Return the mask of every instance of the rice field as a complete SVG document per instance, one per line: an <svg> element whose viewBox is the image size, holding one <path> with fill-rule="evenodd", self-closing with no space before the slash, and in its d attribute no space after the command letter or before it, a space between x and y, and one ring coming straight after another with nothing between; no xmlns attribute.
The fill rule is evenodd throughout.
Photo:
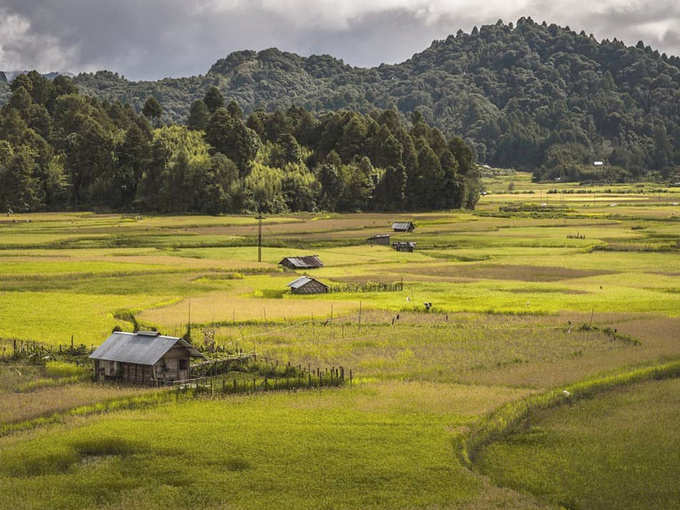
<svg viewBox="0 0 680 510"><path fill-rule="evenodd" d="M680 441L676 426L680 413L680 379L644 383L614 391L553 410L535 413L525 427L502 441L491 444L481 454L478 464L480 470L502 485L531 492L554 504L567 508L607 509L612 508L678 508L680 504L680 487L677 482L680 472Z"/></svg>
<svg viewBox="0 0 680 510"><path fill-rule="evenodd" d="M680 358L680 189L659 190L656 184L597 186L533 184L527 174L512 172L485 180L486 191L477 210L410 214L289 214L264 219L262 261L258 261L257 220L247 216L143 216L78 212L17 215L0 219L0 359L14 340L97 346L117 327L132 330L131 315L143 328L156 328L165 334L183 335L191 321L193 342L203 342L203 330L214 329L216 345L306 366L342 366L354 370L354 385L345 388L202 399L86 416L68 416L32 430L0 436L0 508L196 508L528 508L601 506L588 480L562 484L546 482L549 470L571 473L583 469L578 460L593 457L591 479L613 484L603 471L607 458L624 467L624 459L597 448L597 442L629 440L639 450L630 472L651 473L650 479L666 483L642 444L649 399L663 395L675 382L651 383L553 411L528 425L530 439L493 443L473 472L456 459L452 441L485 415L508 402L590 378ZM20 367L0 362L0 426L140 393L141 389L94 385L66 367ZM367 237L389 231L395 220L414 220L414 233L392 233L392 240L415 241L416 252L406 253L366 244ZM331 286L355 289L310 296L291 295L286 284L305 273ZM579 458L566 456L560 467L550 463L562 455L560 420L570 424L568 439L585 433ZM620 405L624 415L640 417L639 426L612 440L610 408ZM304 271L285 270L277 265L283 257L318 254L325 267ZM640 496L638 508L671 507L672 489L653 499ZM364 285L403 282L403 291L359 291ZM653 445L677 441L677 434L653 428ZM663 396L664 420L673 420L679 403ZM528 455L538 458L534 473L516 466ZM636 494L649 493L649 486L632 484Z"/></svg>

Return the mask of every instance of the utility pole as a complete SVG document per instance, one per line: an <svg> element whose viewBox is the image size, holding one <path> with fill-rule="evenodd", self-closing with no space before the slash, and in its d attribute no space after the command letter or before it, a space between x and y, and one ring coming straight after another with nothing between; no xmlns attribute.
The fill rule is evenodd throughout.
<svg viewBox="0 0 680 510"><path fill-rule="evenodd" d="M191 342L191 298L189 298L188 301L188 319L186 336L187 336L186 340L190 342Z"/></svg>
<svg viewBox="0 0 680 510"><path fill-rule="evenodd" d="M258 262L262 262L262 220L263 218L261 214L258 214L258 218L257 216L258 222Z"/></svg>

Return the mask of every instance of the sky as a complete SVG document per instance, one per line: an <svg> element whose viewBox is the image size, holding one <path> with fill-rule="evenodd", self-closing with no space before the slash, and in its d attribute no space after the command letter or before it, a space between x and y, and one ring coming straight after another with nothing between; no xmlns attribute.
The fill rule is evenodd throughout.
<svg viewBox="0 0 680 510"><path fill-rule="evenodd" d="M105 69L117 72L129 79L142 80L205 74L213 63L233 51L244 49L259 50L274 47L304 55L329 54L353 65L366 66L400 62L425 49L434 39L443 39L461 29L468 32L475 26L503 21L514 22L522 16L530 16L537 22L546 21L595 35L598 39L615 37L629 44L642 40L662 52L680 56L680 0L670 0L405 0L0 0L0 70L23 70L83 72Z"/></svg>

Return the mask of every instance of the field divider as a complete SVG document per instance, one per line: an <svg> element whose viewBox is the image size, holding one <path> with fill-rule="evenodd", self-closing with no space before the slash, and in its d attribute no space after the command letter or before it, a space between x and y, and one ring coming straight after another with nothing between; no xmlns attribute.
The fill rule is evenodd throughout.
<svg viewBox="0 0 680 510"><path fill-rule="evenodd" d="M587 398L606 391L635 383L680 377L680 359L666 363L637 369L621 373L590 379L547 391L543 393L531 395L519 400L507 403L474 423L469 430L452 438L455 454L463 465L471 469L476 455L481 448L510 434L529 418L532 411L547 409L574 402L583 398Z"/></svg>

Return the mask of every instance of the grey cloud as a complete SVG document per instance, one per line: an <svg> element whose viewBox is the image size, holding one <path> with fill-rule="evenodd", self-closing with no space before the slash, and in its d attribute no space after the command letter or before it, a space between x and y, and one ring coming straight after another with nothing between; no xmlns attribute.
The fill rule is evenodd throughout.
<svg viewBox="0 0 680 510"><path fill-rule="evenodd" d="M473 2L433 1L430 9L423 0L386 0L379 2L337 1L335 6L344 5L348 9L334 9L334 4L300 0L287 2L287 8L264 0L195 0L119 0L115 2L88 0L61 0L55 3L36 0L0 0L0 13L7 20L13 15L24 22L24 31L14 31L0 24L0 69L10 66L35 67L42 71L61 70L76 72L84 70L110 69L133 79L155 79L165 76L182 76L205 73L214 61L237 49L262 49L274 46L301 54L328 53L354 65L369 66L400 61L425 48L434 39L441 39L461 28L468 31L475 25L494 23L499 17L511 22L524 15L595 34L599 38L617 38L633 45L639 38L662 51L680 55L680 6L671 0L650 1L608 0L599 3L582 0L529 0L516 8L498 0L488 0L483 10L472 8Z"/></svg>

